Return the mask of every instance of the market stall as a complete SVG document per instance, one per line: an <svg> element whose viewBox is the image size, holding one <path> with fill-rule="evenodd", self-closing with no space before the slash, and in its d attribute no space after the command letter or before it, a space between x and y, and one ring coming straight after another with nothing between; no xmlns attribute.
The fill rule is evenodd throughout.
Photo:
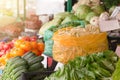
<svg viewBox="0 0 120 80"><path fill-rule="evenodd" d="M120 78L119 74L120 74L119 70L120 58L119 60L120 54L120 6L119 8L120 0L113 1L107 0L75 0L75 2L72 0L53 0L49 1L45 0L9 0L6 4L6 1L1 0L0 3L3 7L0 8L1 13L0 14L0 80L119 80Z"/></svg>

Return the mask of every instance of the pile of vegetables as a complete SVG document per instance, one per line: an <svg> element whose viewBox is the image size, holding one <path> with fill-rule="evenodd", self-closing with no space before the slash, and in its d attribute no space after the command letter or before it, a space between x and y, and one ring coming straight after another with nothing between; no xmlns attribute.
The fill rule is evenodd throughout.
<svg viewBox="0 0 120 80"><path fill-rule="evenodd" d="M65 23L73 21L79 21L83 20L87 22L85 23L90 23L90 21L93 17L97 16L98 18L100 14L105 11L104 7L101 5L95 5L91 7L85 4L81 4L80 6L79 4L76 10L77 11L71 12L62 12L54 15L54 16L53 20L44 24L39 31L39 34L43 36L46 30L48 30L51 26L55 26L59 27L59 25L65 24Z"/></svg>
<svg viewBox="0 0 120 80"><path fill-rule="evenodd" d="M1 80L20 80L21 76L22 73L25 72L41 71L42 71L46 70L45 69L42 63L41 62L44 58L41 56L37 56L33 53L31 52L29 52L27 53L21 57L22 56L18 56L10 59L7 63L3 72ZM33 78L28 80L35 80L33 79L37 80L41 77L42 77L41 75L38 79L35 77L31 77Z"/></svg>
<svg viewBox="0 0 120 80"><path fill-rule="evenodd" d="M73 60L72 60L67 64L63 67L59 69L59 70L52 74L48 77L43 80L111 80L112 73L113 73L115 69L116 63L118 60L118 58L114 52L107 50L109 51L100 52L86 56L78 57ZM118 80L120 79L115 79Z"/></svg>
<svg viewBox="0 0 120 80"><path fill-rule="evenodd" d="M26 37L19 39L15 40L13 44L15 45L9 50L10 51L0 57L0 65L4 65L3 66L6 64L7 60L8 60L13 57L20 56L24 55L26 52L32 51L33 52L38 56L42 54L44 50L44 43L35 41L38 39L33 38Z"/></svg>
<svg viewBox="0 0 120 80"><path fill-rule="evenodd" d="M95 17L99 17L101 13L105 12L105 10L103 6L101 5L96 5L91 7L87 5L83 4L85 5L79 5L75 12L74 12L75 14L80 20L84 20L88 21L88 22L93 25L94 25L92 21L91 23L90 22L91 19ZM94 19L95 22L97 19Z"/></svg>
<svg viewBox="0 0 120 80"><path fill-rule="evenodd" d="M79 20L77 16L76 17L73 13L67 12L60 12L62 13L55 14L53 20L44 24L39 31L39 34L43 36L45 31L47 30L52 26L58 26L62 24L64 24L68 22L75 21Z"/></svg>

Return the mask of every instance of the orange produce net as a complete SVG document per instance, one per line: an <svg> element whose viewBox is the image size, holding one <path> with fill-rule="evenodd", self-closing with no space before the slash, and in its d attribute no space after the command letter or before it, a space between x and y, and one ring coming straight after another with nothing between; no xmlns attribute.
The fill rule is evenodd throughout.
<svg viewBox="0 0 120 80"><path fill-rule="evenodd" d="M81 32L81 28L78 28L76 31L74 28L74 31L72 30L73 28L64 28L60 30L58 30L58 31L54 33L53 40L54 40L53 51L53 58L57 61L64 63L66 63L70 60L73 59L78 56L82 56L97 52L103 51L108 49L108 47L107 34L105 33L95 33L95 30L93 33L85 30L84 28Z"/></svg>

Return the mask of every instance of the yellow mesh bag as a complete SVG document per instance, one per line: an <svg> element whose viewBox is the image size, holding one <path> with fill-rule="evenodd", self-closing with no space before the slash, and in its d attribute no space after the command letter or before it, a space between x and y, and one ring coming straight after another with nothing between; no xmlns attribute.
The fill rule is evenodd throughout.
<svg viewBox="0 0 120 80"><path fill-rule="evenodd" d="M60 30L59 30L56 32L54 34L52 39L54 40L53 51L53 56L54 60L64 63L66 63L70 60L73 59L78 56L82 56L93 53L103 51L108 49L108 47L107 34L105 33L96 33L96 34L93 32L94 33L86 32L84 29L81 35L80 33L79 35L77 34L81 32L79 32L75 33L75 31L73 32L71 34L71 31L73 31L72 28L64 28ZM84 31L87 34L83 35Z"/></svg>

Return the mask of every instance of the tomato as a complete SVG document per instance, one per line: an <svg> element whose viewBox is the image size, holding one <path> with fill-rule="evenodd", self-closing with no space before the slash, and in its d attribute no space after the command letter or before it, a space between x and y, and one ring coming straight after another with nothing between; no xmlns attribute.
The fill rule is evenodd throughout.
<svg viewBox="0 0 120 80"><path fill-rule="evenodd" d="M26 51L26 52L31 50L32 48L31 44L29 43L31 42L25 41L21 44L20 43L20 48Z"/></svg>
<svg viewBox="0 0 120 80"><path fill-rule="evenodd" d="M37 46L37 42L35 41L31 42L30 41L32 48L33 49L35 49L39 46Z"/></svg>
<svg viewBox="0 0 120 80"><path fill-rule="evenodd" d="M0 50L1 50L5 49L3 47L5 43L6 42L0 42Z"/></svg>
<svg viewBox="0 0 120 80"><path fill-rule="evenodd" d="M38 43L38 50L41 52L45 51L44 50L44 43Z"/></svg>
<svg viewBox="0 0 120 80"><path fill-rule="evenodd" d="M3 50L4 49L2 44L1 46L0 44L0 50Z"/></svg>
<svg viewBox="0 0 120 80"><path fill-rule="evenodd" d="M5 53L2 51L0 51L0 57L2 57Z"/></svg>
<svg viewBox="0 0 120 80"><path fill-rule="evenodd" d="M34 49L31 51L37 55L37 56L41 55L41 52L39 50L35 49Z"/></svg>
<svg viewBox="0 0 120 80"><path fill-rule="evenodd" d="M23 40L16 40L14 43L15 48L16 47L20 47L20 43L21 44L25 41Z"/></svg>
<svg viewBox="0 0 120 80"><path fill-rule="evenodd" d="M30 37L29 36L25 36L21 38L23 39L21 40L30 41Z"/></svg>
<svg viewBox="0 0 120 80"><path fill-rule="evenodd" d="M37 36L32 36L30 39L30 41L37 41Z"/></svg>
<svg viewBox="0 0 120 80"><path fill-rule="evenodd" d="M25 55L23 54L25 53L23 49L19 48L13 48L10 53L12 57L19 56Z"/></svg>
<svg viewBox="0 0 120 80"><path fill-rule="evenodd" d="M6 44L3 46L4 50L6 50L10 49L10 46Z"/></svg>
<svg viewBox="0 0 120 80"><path fill-rule="evenodd" d="M6 44L11 48L13 48L14 44L13 42L10 42Z"/></svg>
<svg viewBox="0 0 120 80"><path fill-rule="evenodd" d="M0 59L0 63L1 65L5 65L6 64L5 57L1 57Z"/></svg>
<svg viewBox="0 0 120 80"><path fill-rule="evenodd" d="M9 53L8 53L4 56L8 59L12 58L11 57L11 54Z"/></svg>

